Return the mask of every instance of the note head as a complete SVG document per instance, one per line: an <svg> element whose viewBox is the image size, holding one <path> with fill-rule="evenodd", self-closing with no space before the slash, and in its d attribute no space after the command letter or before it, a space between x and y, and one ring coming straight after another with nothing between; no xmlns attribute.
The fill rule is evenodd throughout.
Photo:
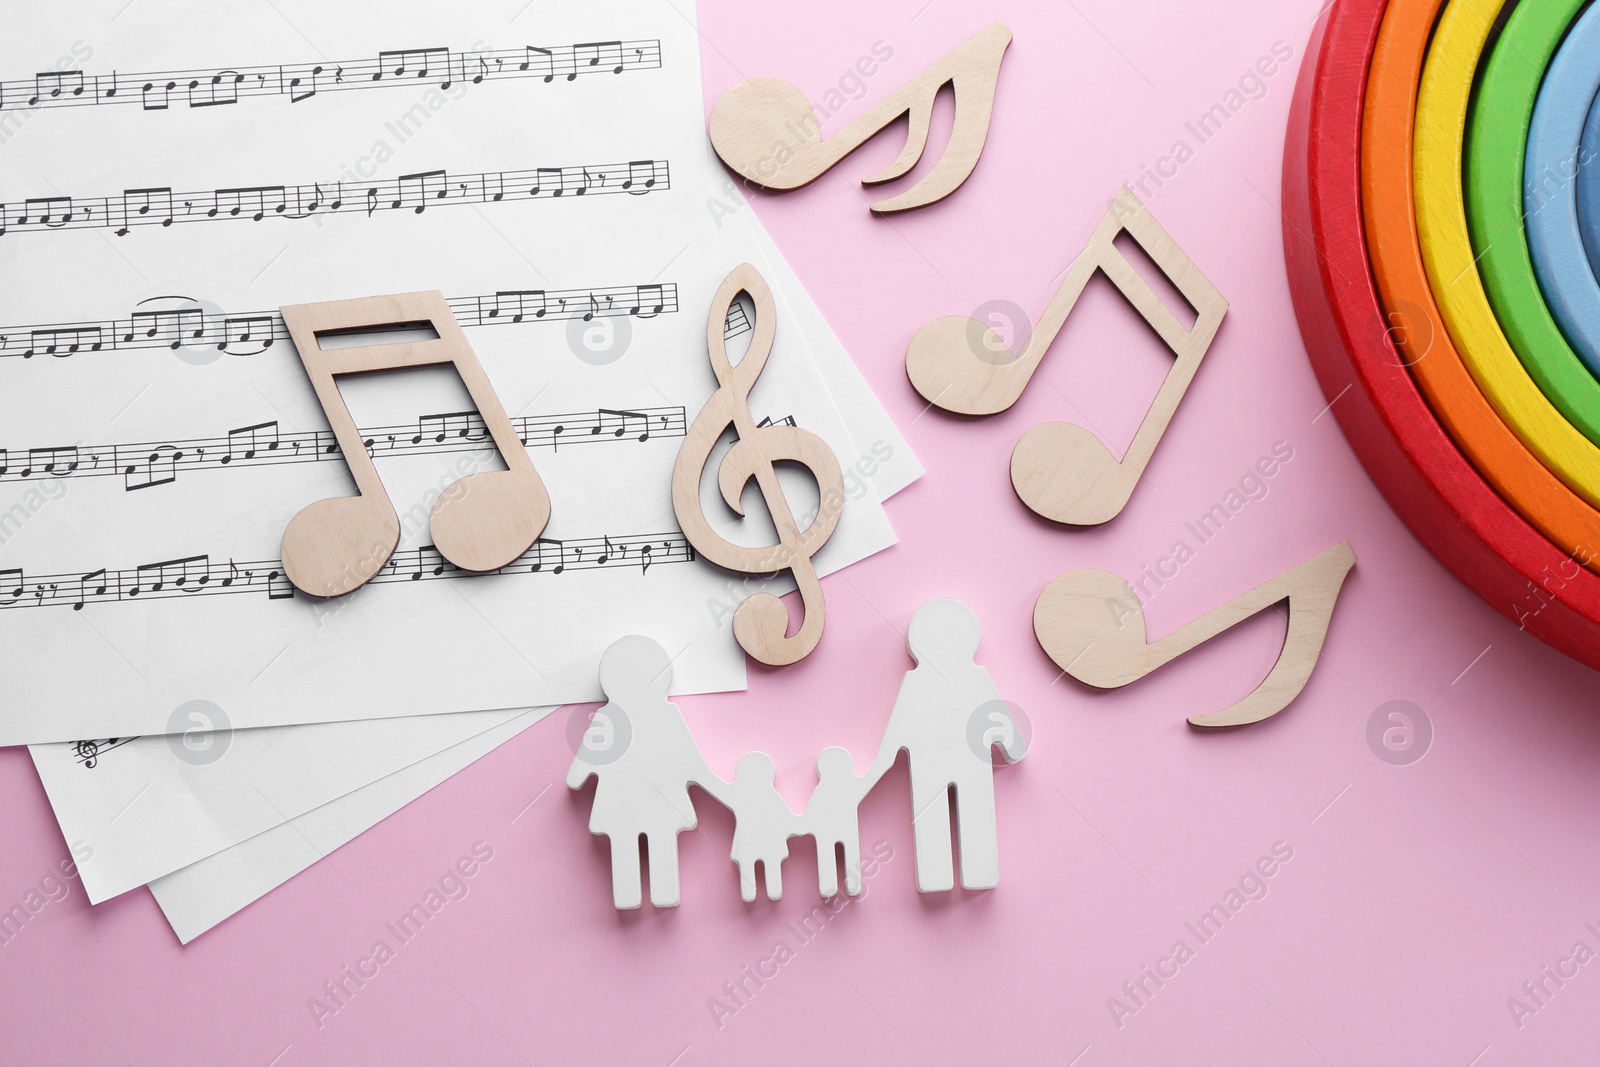
<svg viewBox="0 0 1600 1067"><path fill-rule="evenodd" d="M1067 422L1044 423L1029 430L1014 449L1011 461L1011 478L1019 498L1036 514L1055 522L1073 526L1096 526L1117 517L1125 507L1138 480L1138 472L1116 460L1104 443L1084 428Z"/></svg>
<svg viewBox="0 0 1600 1067"><path fill-rule="evenodd" d="M1054 579L1037 598L1034 613L1034 629L1042 648L1059 667L1076 680L1094 688L1111 689L1125 686L1149 673L1146 627L1141 605L1133 588L1122 577L1106 571L1089 569L1070 572Z"/></svg>
<svg viewBox="0 0 1600 1067"><path fill-rule="evenodd" d="M550 512L548 496L530 470L485 471L472 474L451 485L435 502L430 519L430 533L441 556L464 570L479 572L493 571L506 566L531 547L548 523Z"/></svg>
<svg viewBox="0 0 1600 1067"><path fill-rule="evenodd" d="M282 552L285 571L296 588L312 596L328 598L346 595L375 577L394 552L400 537L399 519L388 500L359 496L323 499L312 503L295 515L284 534Z"/></svg>
<svg viewBox="0 0 1600 1067"><path fill-rule="evenodd" d="M819 177L833 161L821 162L815 150L820 143L812 106L800 89L783 79L757 78L735 86L724 93L714 106L709 121L709 136L719 157L738 174L763 188L784 191L800 188ZM775 139L789 145L793 155L782 163L773 163L772 146ZM807 130L807 139L796 147L790 127Z"/></svg>
<svg viewBox="0 0 1600 1067"><path fill-rule="evenodd" d="M971 416L987 416L1005 411L1017 402L1031 375L993 330L982 322L965 316L946 316L929 323L915 334L907 350L906 373L913 386L930 404L953 413Z"/></svg>

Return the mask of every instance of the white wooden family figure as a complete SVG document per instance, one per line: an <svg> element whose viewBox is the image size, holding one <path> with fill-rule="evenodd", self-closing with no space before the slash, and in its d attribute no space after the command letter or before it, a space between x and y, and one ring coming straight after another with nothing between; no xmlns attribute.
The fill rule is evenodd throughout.
<svg viewBox="0 0 1600 1067"><path fill-rule="evenodd" d="M579 789L593 776L597 781L590 821L590 832L610 838L615 908L632 909L642 905L639 841L643 839L649 860L651 904L668 908L679 903L677 835L698 823L688 787L697 784L735 814L731 858L738 867L742 899L756 900L758 863L768 899L780 899L789 837L812 836L817 844L819 892L826 898L838 895L838 865L843 862L846 894L862 892L858 805L905 750L909 755L918 889L923 892L951 890L955 883L950 803L953 791L962 887L972 890L996 887L999 871L992 751L1009 763L1022 759L1028 746L985 668L974 661L981 634L976 616L961 602L944 598L924 605L912 619L907 640L916 665L904 679L878 753L865 775L856 776L850 752L835 746L822 751L817 760L818 781L802 815L794 814L775 787L775 764L766 753L750 752L738 759L731 783L710 772L678 708L666 698L672 672L666 651L648 637L620 638L603 655L599 673L608 701L595 715L566 777L568 788Z"/></svg>

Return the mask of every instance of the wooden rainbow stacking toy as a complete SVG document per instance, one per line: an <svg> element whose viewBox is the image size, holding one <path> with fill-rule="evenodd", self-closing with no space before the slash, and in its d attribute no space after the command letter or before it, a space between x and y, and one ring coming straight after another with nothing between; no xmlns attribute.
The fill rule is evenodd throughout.
<svg viewBox="0 0 1600 1067"><path fill-rule="evenodd" d="M1337 0L1319 19L1300 75L1286 141L1283 183L1284 239L1294 304L1317 377L1348 439L1389 503L1435 556L1496 609L1558 650L1600 669L1600 224L1600 111L1590 120L1600 82L1600 8L1575 0Z"/></svg>

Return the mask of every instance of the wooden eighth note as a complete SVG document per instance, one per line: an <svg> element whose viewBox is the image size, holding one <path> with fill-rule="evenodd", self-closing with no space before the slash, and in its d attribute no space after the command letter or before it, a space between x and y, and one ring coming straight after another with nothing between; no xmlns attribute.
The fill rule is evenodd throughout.
<svg viewBox="0 0 1600 1067"><path fill-rule="evenodd" d="M1100 570L1074 571L1059 577L1048 585L1036 602L1033 622L1037 639L1050 658L1074 679L1099 689L1120 688L1140 678L1261 611L1280 602L1288 601L1287 627L1283 649L1269 674L1247 697L1222 711L1188 718L1193 726L1211 728L1248 725L1276 715L1301 693L1317 663L1343 583L1357 560L1351 544L1343 541L1155 642L1148 640L1141 606L1135 591L1119 576Z"/></svg>
<svg viewBox="0 0 1600 1067"><path fill-rule="evenodd" d="M734 613L733 630L737 641L752 658L771 666L787 666L809 655L820 641L826 616L822 589L811 559L832 535L840 520L844 498L842 473L837 458L824 440L808 430L781 423L758 425L748 406L749 395L770 356L777 328L774 295L756 268L746 262L730 272L713 299L707 325L707 342L711 365L719 384L689 428L674 465L672 487L674 509L684 535L702 557L723 568L749 574L767 574L786 569L791 571L801 596L802 616L798 632L788 635L789 613L779 598L763 591L746 599ZM725 540L708 522L702 507L701 484L704 471L721 436L731 427L738 438L720 464L717 481L724 501L734 514L743 517L741 495L750 480L756 481L777 530L778 544L768 548L740 546ZM795 463L808 469L820 491L817 517L801 531L777 478L775 463ZM727 315L741 291L750 295L755 307L754 331L747 352L737 365L730 364L724 337Z"/></svg>
<svg viewBox="0 0 1600 1067"><path fill-rule="evenodd" d="M987 325L961 315L937 319L920 330L909 345L906 362L909 379L926 401L945 410L971 416L993 415L1011 407L1020 397L1096 271L1103 271L1177 357L1121 461L1103 443L1085 428L1071 423L1044 423L1029 430L1014 449L1011 465L1012 484L1022 501L1037 514L1062 524L1088 526L1104 523L1122 512L1212 343L1229 304L1128 188L1123 187L1083 252L1069 270L1021 353L1012 353ZM1116 238L1126 230L1198 313L1194 326L1186 328L1115 245Z"/></svg>
<svg viewBox="0 0 1600 1067"><path fill-rule="evenodd" d="M822 138L819 120L803 92L785 80L762 78L738 84L719 97L708 122L711 142L724 163L753 184L783 192L809 184L901 116L909 115L909 139L896 161L881 172L863 180L863 184L880 184L901 178L919 162L927 143L935 97L946 83L955 93L955 121L946 150L928 174L903 193L871 205L872 212L883 214L925 206L953 193L972 174L987 138L1000 66L1013 35L1005 23L998 20L916 77L836 135Z"/></svg>
<svg viewBox="0 0 1600 1067"><path fill-rule="evenodd" d="M281 313L358 489L358 496L318 500L297 513L285 531L282 552L285 570L296 588L318 597L344 596L376 576L396 549L401 531L398 517L335 380L340 375L453 364L508 469L471 474L448 487L434 503L430 519L430 536L443 558L466 571L491 571L510 563L533 544L548 522L551 508L547 491L484 371L441 292L432 291L281 307ZM404 326L432 326L436 339L329 349L322 348L318 336Z"/></svg>

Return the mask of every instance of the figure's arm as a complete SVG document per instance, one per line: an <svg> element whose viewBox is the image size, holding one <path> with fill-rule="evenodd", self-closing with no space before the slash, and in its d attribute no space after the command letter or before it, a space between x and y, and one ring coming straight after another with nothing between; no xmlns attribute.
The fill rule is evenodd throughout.
<svg viewBox="0 0 1600 1067"><path fill-rule="evenodd" d="M577 790L582 788L589 778L596 775L596 770L594 766L583 759L581 753L574 759L566 775L566 786L572 790Z"/></svg>
<svg viewBox="0 0 1600 1067"><path fill-rule="evenodd" d="M859 794L864 797L888 771L896 761L903 746L897 724L900 719L900 707L898 703L892 714L878 753L873 762L860 780Z"/></svg>
<svg viewBox="0 0 1600 1067"><path fill-rule="evenodd" d="M687 784L697 785L725 807L732 809L732 803L729 793L732 783L721 778L711 771L697 751L695 755L695 766Z"/></svg>
<svg viewBox="0 0 1600 1067"><path fill-rule="evenodd" d="M1026 754L1028 746L1027 738L1017 728L1016 723L1012 720L1011 728L1006 734L1005 738L997 743L1007 764L1014 764L1020 761Z"/></svg>

